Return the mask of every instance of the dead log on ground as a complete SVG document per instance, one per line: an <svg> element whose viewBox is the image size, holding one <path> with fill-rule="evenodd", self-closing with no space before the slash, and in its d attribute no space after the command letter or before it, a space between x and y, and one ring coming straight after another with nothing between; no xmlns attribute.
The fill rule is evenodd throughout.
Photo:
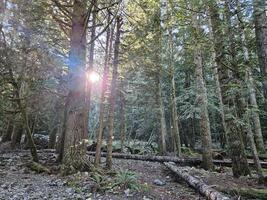
<svg viewBox="0 0 267 200"><path fill-rule="evenodd" d="M175 166L173 162L173 164L171 163L164 162L164 165L173 172L180 178L184 180L188 184L195 189L201 194L210 200L228 200L232 199L228 197L217 191L210 186L205 184L205 183L198 179L190 175L181 167Z"/></svg>
<svg viewBox="0 0 267 200"><path fill-rule="evenodd" d="M196 158L185 158L187 159L182 158L166 156L161 156L145 155L129 154L113 153L112 156L113 158L130 159L135 160L139 160L155 162L173 162L178 163L184 165L197 165L201 164L201 160ZM95 152L87 152L88 155L94 156L95 154ZM103 153L102 151L101 156L102 157L106 157L107 153Z"/></svg>
<svg viewBox="0 0 267 200"><path fill-rule="evenodd" d="M202 161L198 158L183 158L167 156L161 156L145 155L125 154L117 153L113 153L112 156L114 158L128 159L139 160L155 162L172 162L183 165L194 166L200 165ZM213 163L216 165L222 166L231 167L232 163L231 160L227 159L223 160L213 160ZM263 168L267 168L267 162L260 162L262 167ZM254 166L254 162L250 160L248 162L250 166ZM94 156L95 154L95 152L87 152L88 155ZM106 157L106 153L101 153L102 158L103 157Z"/></svg>

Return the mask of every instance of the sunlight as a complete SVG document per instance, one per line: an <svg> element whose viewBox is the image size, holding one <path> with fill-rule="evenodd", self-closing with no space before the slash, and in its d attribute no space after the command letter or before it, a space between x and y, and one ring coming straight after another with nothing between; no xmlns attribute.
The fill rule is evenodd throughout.
<svg viewBox="0 0 267 200"><path fill-rule="evenodd" d="M91 81L89 82L94 83L99 82L100 78L99 74L94 71L91 71L87 73L87 77L88 81Z"/></svg>

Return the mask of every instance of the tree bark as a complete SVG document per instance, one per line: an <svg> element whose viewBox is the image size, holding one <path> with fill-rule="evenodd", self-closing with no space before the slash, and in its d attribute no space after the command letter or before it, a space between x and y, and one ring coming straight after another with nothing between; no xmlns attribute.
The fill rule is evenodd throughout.
<svg viewBox="0 0 267 200"><path fill-rule="evenodd" d="M256 38L256 43L257 47L259 64L260 68L262 81L263 85L263 92L265 99L266 102L267 100L267 26L266 5L266 1L264 0L253 0L253 11L255 28Z"/></svg>
<svg viewBox="0 0 267 200"><path fill-rule="evenodd" d="M192 187L197 190L197 191L208 199L211 200L228 200L232 199L228 197L217 191L210 186L205 184L205 183L198 179L193 176L190 175L186 170L181 167L175 166L174 164L165 162L164 165L174 173L180 178L181 178Z"/></svg>
<svg viewBox="0 0 267 200"><path fill-rule="evenodd" d="M14 124L13 119L10 119L8 122L8 124L6 130L2 136L2 138L1 142L4 143L10 141L11 141L11 137L14 130Z"/></svg>
<svg viewBox="0 0 267 200"><path fill-rule="evenodd" d="M21 139L23 132L23 124L20 122L16 125L11 138L11 148L14 149L19 145L20 145Z"/></svg>
<svg viewBox="0 0 267 200"><path fill-rule="evenodd" d="M216 63L218 67L218 70L221 90L225 116L226 131L227 139L229 143L229 153L233 164L232 168L234 177L238 177L242 175L247 175L250 173L245 153L244 145L242 141L242 138L237 125L235 122L237 118L233 112L235 109L235 103L233 97L229 96L229 89L231 89L228 84L235 84L234 80L229 77L228 70L224 65L224 56L223 51L224 47L223 38L221 27L221 23L218 11L217 5L212 1L208 1L209 11L211 18L212 30L214 37L214 47L216 55Z"/></svg>
<svg viewBox="0 0 267 200"><path fill-rule="evenodd" d="M108 169L111 169L112 167L112 147L114 131L114 123L115 107L116 99L117 81L118 75L119 57L120 37L121 32L122 20L120 16L117 16L116 27L116 36L114 48L114 56L113 69L111 87L110 91L109 104L109 112L108 123L109 132L108 136L107 153L107 158L106 165Z"/></svg>
<svg viewBox="0 0 267 200"><path fill-rule="evenodd" d="M97 140L96 153L94 162L95 166L98 166L100 162L101 154L102 139L104 127L105 104L105 101L106 97L105 97L107 89L108 83L109 66L110 62L111 55L113 42L114 27L112 24L110 29L110 27L107 28L106 44L105 51L105 59L103 76L101 84L101 89L100 106L99 125L98 135L97 136ZM108 22L110 18L110 13L108 16Z"/></svg>
<svg viewBox="0 0 267 200"><path fill-rule="evenodd" d="M200 131L203 151L202 152L203 168L207 170L209 170L213 169L212 156L212 142L211 137L210 126L208 110L208 103L207 92L204 79L203 76L203 70L202 49L201 44L199 41L198 43L194 49L194 56L195 70L197 89L197 102L200 108ZM197 41L199 37L200 28L199 28L197 16L194 12L192 18L192 19L194 30L194 40Z"/></svg>
<svg viewBox="0 0 267 200"><path fill-rule="evenodd" d="M175 74L174 63L174 58L173 35L172 30L173 29L169 30L169 42L170 56L169 65L171 73L171 82L172 88L171 95L172 121L171 125L172 125L173 125L173 129L172 126L171 126L172 134L171 134L173 137L174 149L176 153L177 156L181 156L181 142L179 130L179 119L177 111L176 94L176 90L175 77L174 72Z"/></svg>
<svg viewBox="0 0 267 200"><path fill-rule="evenodd" d="M85 115L84 109L85 88L86 77L85 73L86 57L86 35L85 30L86 26L87 6L86 1L75 0L73 4L72 19L72 25L70 45L69 62L69 93L67 98L66 109L66 116L64 136L63 158L63 162L67 165L71 163L75 164L77 159L82 160L85 154L85 146L84 142L87 137L86 130L86 124L84 123Z"/></svg>
<svg viewBox="0 0 267 200"><path fill-rule="evenodd" d="M126 101L124 93L124 88L125 80L124 82L122 78L121 82L120 91L120 136L121 148L121 152L125 151L124 150L125 134L125 107Z"/></svg>
<svg viewBox="0 0 267 200"><path fill-rule="evenodd" d="M96 30L97 10L97 0L93 0L91 3L92 11L92 19L91 38L90 37L91 41L89 52L88 67L86 70L89 74L92 70L93 72L94 64L95 44ZM91 97L91 84L87 79L85 87L85 98L84 119L84 126L85 130L83 131L85 132L84 134L88 135L90 130L89 129L89 117L90 113ZM84 25L87 26L87 24Z"/></svg>
<svg viewBox="0 0 267 200"><path fill-rule="evenodd" d="M163 156L164 155L167 153L166 146L166 140L167 132L166 125L165 114L163 101L162 92L161 80L161 76L159 73L157 76L157 81L156 79L157 85L157 93L156 97L158 106L160 121L160 133L159 140L160 152Z"/></svg>

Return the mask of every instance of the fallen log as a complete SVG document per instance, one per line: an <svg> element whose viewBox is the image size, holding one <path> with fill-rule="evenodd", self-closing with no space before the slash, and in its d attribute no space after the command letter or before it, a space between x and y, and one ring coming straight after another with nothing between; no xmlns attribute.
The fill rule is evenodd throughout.
<svg viewBox="0 0 267 200"><path fill-rule="evenodd" d="M240 196L249 199L256 199L267 200L267 189L248 188L225 188L219 187L215 189L219 190L221 192L234 196Z"/></svg>
<svg viewBox="0 0 267 200"><path fill-rule="evenodd" d="M217 191L210 186L206 184L200 180L190 175L181 167L176 166L173 162L173 164L169 162L164 162L164 165L174 173L180 178L182 179L189 185L195 189L201 194L210 200L228 200L232 199L228 197Z"/></svg>
<svg viewBox="0 0 267 200"><path fill-rule="evenodd" d="M162 156L146 155L129 154L113 153L112 152L112 157L115 158L127 159L138 160L148 161L155 162L174 162L183 165L197 165L201 164L201 160L197 158L182 158L166 156ZM87 152L87 155L95 156L95 152ZM106 157L107 155L107 153L102 152L101 155L101 157Z"/></svg>
<svg viewBox="0 0 267 200"><path fill-rule="evenodd" d="M162 156L146 155L126 154L117 153L113 153L112 156L114 158L128 159L139 160L157 162L173 162L181 165L185 165L194 166L201 165L201 159L197 158L183 158L167 156ZM216 165L230 167L232 166L232 164L231 160L227 159L223 160L213 160L213 163ZM262 167L263 168L267 168L267 162L260 162ZM254 162L250 160L248 162L250 166L254 166ZM94 156L95 154L95 152L87 152L88 155ZM106 157L107 154L105 153L101 153L102 158L103 157Z"/></svg>

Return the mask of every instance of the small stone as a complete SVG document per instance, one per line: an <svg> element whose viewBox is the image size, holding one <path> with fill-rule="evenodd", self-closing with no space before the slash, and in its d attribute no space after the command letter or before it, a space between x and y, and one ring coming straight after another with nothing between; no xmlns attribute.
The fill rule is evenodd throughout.
<svg viewBox="0 0 267 200"><path fill-rule="evenodd" d="M125 190L124 191L125 196L126 194L126 197L129 197L130 193L130 189L129 188Z"/></svg>
<svg viewBox="0 0 267 200"><path fill-rule="evenodd" d="M151 199L145 196L144 195L143 200L151 200Z"/></svg>
<svg viewBox="0 0 267 200"><path fill-rule="evenodd" d="M156 185L159 186L164 186L166 183L158 179L156 179L152 182Z"/></svg>

